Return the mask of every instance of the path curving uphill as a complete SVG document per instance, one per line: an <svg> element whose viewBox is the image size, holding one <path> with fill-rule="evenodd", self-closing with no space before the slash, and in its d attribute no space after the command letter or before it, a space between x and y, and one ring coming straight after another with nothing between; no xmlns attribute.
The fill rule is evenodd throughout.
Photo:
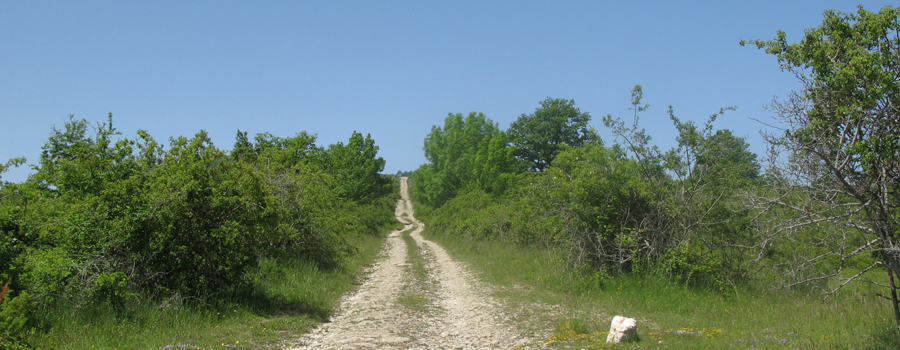
<svg viewBox="0 0 900 350"><path fill-rule="evenodd" d="M508 349L532 343L510 324L501 304L487 294L486 287L475 279L463 264L453 260L441 246L420 236L425 226L414 218L407 187L407 177L401 180L401 197L395 212L396 217L405 225L404 229L390 233L380 256L367 274L367 278L356 292L345 297L336 316L300 340L300 346L292 349ZM424 262L414 268L409 251L416 251ZM411 308L408 298L421 303ZM415 247L408 246L406 242L414 242ZM403 239L406 233L413 239Z"/></svg>

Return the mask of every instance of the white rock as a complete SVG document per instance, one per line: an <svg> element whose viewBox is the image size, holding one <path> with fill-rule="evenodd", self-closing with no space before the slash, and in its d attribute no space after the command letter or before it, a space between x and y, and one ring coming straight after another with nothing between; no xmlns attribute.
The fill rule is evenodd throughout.
<svg viewBox="0 0 900 350"><path fill-rule="evenodd" d="M634 319L621 316L615 316L611 323L609 334L606 343L615 343L626 342L635 339L637 335L636 322Z"/></svg>

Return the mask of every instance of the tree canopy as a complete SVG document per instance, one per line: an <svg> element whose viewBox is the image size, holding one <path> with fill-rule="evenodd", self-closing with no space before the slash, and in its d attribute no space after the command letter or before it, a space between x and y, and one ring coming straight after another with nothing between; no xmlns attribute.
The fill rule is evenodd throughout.
<svg viewBox="0 0 900 350"><path fill-rule="evenodd" d="M556 99L547 97L532 114L523 114L509 126L510 141L514 145L516 158L523 162L527 168L533 171L541 171L547 168L564 146L580 147L587 142L600 141L599 137L589 124L591 117L587 112L582 112L575 105L574 100Z"/></svg>
<svg viewBox="0 0 900 350"><path fill-rule="evenodd" d="M384 168L385 162L382 157L376 157L379 148L368 133L364 138L362 134L354 131L346 145L341 142L330 145L325 153L326 170L330 172L335 180L334 187L337 193L342 197L354 200L370 199L384 194L383 188L386 184L379 174Z"/></svg>
<svg viewBox="0 0 900 350"><path fill-rule="evenodd" d="M840 286L856 279L865 279L864 273L883 265L889 277L889 289L898 328L900 324L896 278L900 276L900 128L900 11L888 5L875 14L860 7L855 15L825 10L822 26L807 29L801 42L789 44L784 32L778 31L774 39L745 41L776 56L783 70L793 73L802 84L802 89L771 105L779 119L791 127L782 134L770 134L767 138L773 150L786 152L790 163L777 163L769 173L779 188L766 196L751 198L757 207L778 211L778 220L767 225L760 248L764 250L780 240L796 240L799 235L809 235L823 246L823 250L810 250L806 255L794 253L802 263L798 268L786 272L792 279L788 285L820 281L826 278L844 279ZM863 271L847 279L841 273L848 266ZM827 265L829 272L822 273L822 264ZM875 261L868 261L866 256L876 257ZM822 230L822 222L830 223Z"/></svg>
<svg viewBox="0 0 900 350"><path fill-rule="evenodd" d="M514 172L513 148L509 147L506 134L498 128L497 124L480 113L471 112L465 118L459 113L450 113L445 120L444 127L434 126L424 142L425 157L431 163L420 166L413 177L424 190L419 192L422 200L430 205L438 206L448 199L456 195L459 190L467 186L474 186L489 191L501 188L504 180L503 174Z"/></svg>
<svg viewBox="0 0 900 350"><path fill-rule="evenodd" d="M34 302L44 305L78 306L109 305L120 311L137 298L167 298L173 295L203 299L248 285L248 273L261 259L276 258L305 259L329 266L352 254L351 235L376 233L382 225L392 222L395 199L389 195L391 180L377 174L385 166L371 137L354 132L347 144L339 143L325 149L315 145L315 136L301 132L292 137L278 137L267 133L257 134L252 142L245 132L238 131L233 152L219 149L202 129L192 137L173 137L166 148L140 129L133 140L119 135L110 114L107 121L93 126L86 120L71 117L62 129L54 128L43 147L38 167L25 183L0 182L0 278L11 289L30 294ZM0 174L9 167L21 165L25 160L18 158L0 164ZM5 326L0 321L0 348L3 348Z"/></svg>

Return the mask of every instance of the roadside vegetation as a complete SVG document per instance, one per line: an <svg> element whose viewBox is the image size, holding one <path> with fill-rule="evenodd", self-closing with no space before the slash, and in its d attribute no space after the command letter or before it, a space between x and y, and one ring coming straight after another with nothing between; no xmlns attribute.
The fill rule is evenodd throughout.
<svg viewBox="0 0 900 350"><path fill-rule="evenodd" d="M571 100L549 98L504 130L481 113L449 114L443 126L434 126L423 145L428 162L412 173L411 189L420 220L427 223L427 234L440 241L513 294L532 294L551 305L570 305L570 309L592 310L606 319L554 318L557 336L552 342L573 338L598 339L616 310L645 320L640 345L677 343L686 348L723 346L838 348L900 348L900 312L897 294L900 272L900 147L898 116L900 84L900 11L887 6L879 12L840 13L826 10L822 26L807 30L801 43L788 44L780 31L775 39L743 41L776 56L782 70L795 74L803 88L770 106L782 131L766 135L768 154L761 158L750 151L748 143L729 129L717 129L714 122L734 107L721 108L701 123L681 119L671 105L667 110L679 145L669 150L660 150L640 125L649 108L640 85L632 89L631 116L603 116L602 123L615 137L603 141L589 124L590 114L580 111ZM495 267L509 276L496 276Z"/></svg>
<svg viewBox="0 0 900 350"><path fill-rule="evenodd" d="M0 306L0 348L162 348L277 347L275 343L305 330L309 325L326 319L333 311L338 295L351 288L359 271L373 260L388 229L398 225L392 214L400 186L397 177L379 175L385 165L372 138L354 132L349 141L319 148L305 131L289 138L259 133L252 141L240 130L230 153L216 147L204 131L191 138L172 138L166 148L142 130L134 139L124 137L114 128L111 114L107 121L92 127L87 120L71 118L62 129L53 129L33 174L23 183L2 183L0 190L0 279L3 289ZM15 158L5 166L17 166L25 161Z"/></svg>
<svg viewBox="0 0 900 350"><path fill-rule="evenodd" d="M727 296L711 288L686 285L674 282L665 276L624 274L600 280L592 273L566 271L564 257L542 248L515 246L499 241L472 241L458 236L442 235L426 230L429 239L441 244L453 258L464 262L474 269L480 279L494 286L493 296L504 301L514 323L526 332L542 335L535 343L522 348L535 348L546 345L550 348L567 349L655 348L692 349L754 348L759 349L889 349L897 347L896 330L882 299L873 294L878 288L862 284L844 290L825 300L818 294L799 291L768 290L759 286L744 286ZM614 315L624 315L637 319L640 342L615 345L605 343L611 321Z"/></svg>
<svg viewBox="0 0 900 350"><path fill-rule="evenodd" d="M547 98L504 130L481 113L451 114L424 138L426 163L411 174L410 189L427 234L492 282L523 330L549 335L542 346L565 348L603 348L610 318L617 313L639 319L639 342L616 347L725 348L900 348L900 302L897 295L900 267L900 10L887 6L878 12L839 13L827 10L822 26L807 30L802 41L790 45L780 31L773 40L741 41L775 56L782 70L796 75L803 88L769 106L782 130L766 135L768 154L759 157L735 131L717 128L715 121L734 108L723 107L701 122L682 119L671 105L667 110L678 145L661 151L640 125L649 108L640 85L631 89L631 116L602 116L602 125L615 137L604 141L573 100ZM72 116L62 129L53 129L27 182L0 182L0 349L160 349L279 348L331 314L340 295L353 287L360 271L374 260L387 232L402 227L393 217L398 195L398 177L379 175L385 165L372 138L354 131L347 143L317 146L315 136L302 132L290 137L238 132L232 150L218 149L204 131L161 144L142 130L130 139L114 128L112 116L96 125ZM425 287L410 285L399 298L404 307L419 313L430 307ZM406 235L414 280L425 282L428 261ZM18 157L0 165L0 171L26 163Z"/></svg>

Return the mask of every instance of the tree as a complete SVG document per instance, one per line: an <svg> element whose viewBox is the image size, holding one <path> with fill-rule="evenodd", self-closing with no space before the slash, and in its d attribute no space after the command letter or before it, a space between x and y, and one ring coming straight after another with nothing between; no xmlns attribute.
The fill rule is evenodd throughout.
<svg viewBox="0 0 900 350"><path fill-rule="evenodd" d="M709 117L702 127L691 121L680 121L670 105L668 113L678 133L677 140L678 146L668 151L663 158L666 171L673 176L675 181L659 183L659 187L667 187L663 207L669 218L666 231L670 232L677 243L665 257L666 271L687 282L701 280L725 293L737 280L747 277L750 265L744 247L748 243L749 211L738 204L739 194L751 188L758 176L760 166L756 159L757 155L749 151L749 146L743 138L737 137L728 129L713 130L713 122L726 111L736 109L732 107L723 108Z"/></svg>
<svg viewBox="0 0 900 350"><path fill-rule="evenodd" d="M364 139L362 134L354 131L346 146L341 142L330 145L325 153L326 170L331 173L335 180L334 185L335 190L339 196L353 200L374 199L384 195L385 183L379 174L384 169L385 161L382 157L376 157L379 148L368 133Z"/></svg>
<svg viewBox="0 0 900 350"><path fill-rule="evenodd" d="M247 132L243 132L238 129L235 139L235 143L230 154L235 160L243 160L254 161L256 158L256 154L254 150L253 145L249 140Z"/></svg>
<svg viewBox="0 0 900 350"><path fill-rule="evenodd" d="M651 137L638 127L639 113L646 111L649 105L642 104L643 90L638 84L632 90L632 105L634 124L627 126L624 120L607 115L602 121L623 144L623 151L631 155L634 162L634 178L646 184L642 193L652 205L639 211L629 208L641 224L636 231L642 248L655 254L644 259L650 260L670 276L686 283L704 283L727 293L735 279L746 276L747 266L743 247L746 239L747 211L734 206L736 195L747 188L758 175L759 165L756 161L756 155L748 151L749 146L742 138L736 137L728 129L714 130L713 125L716 119L734 107L723 108L709 117L706 123L699 125L692 121L683 121L675 115L673 107L669 106L668 113L677 131L677 146L664 153L650 143ZM635 185L627 182L623 187Z"/></svg>
<svg viewBox="0 0 900 350"><path fill-rule="evenodd" d="M70 192L78 195L99 193L103 188L105 182L126 178L136 172L135 163L132 156L134 141L126 139L117 140L113 138L121 134L113 126L112 114L108 113L108 122L97 124L95 138L87 137L87 131L90 126L87 120L74 118L71 114L63 130L53 128L50 138L43 146L36 174L32 180L42 186L54 188L60 193Z"/></svg>
<svg viewBox="0 0 900 350"><path fill-rule="evenodd" d="M258 134L254 137L255 143L253 147L255 155L241 155L242 152L247 152L248 142L245 134L238 131L235 146L233 153L237 152L237 157L249 157L249 159L264 159L269 163L274 162L289 167L300 165L305 165L311 162L316 163L321 161L321 155L322 149L316 146L315 142L317 138L316 135L310 135L303 130L292 137L281 137L275 136L267 132Z"/></svg>
<svg viewBox="0 0 900 350"><path fill-rule="evenodd" d="M465 118L459 113L450 113L445 120L444 128L433 126L431 133L426 138L424 144L425 157L431 163L423 165L415 172L416 194L425 203L437 207L457 195L458 191L468 186L475 186L489 192L504 187L500 184L505 178L504 174L514 173L514 159L505 134L497 125L481 113L470 112Z"/></svg>
<svg viewBox="0 0 900 350"><path fill-rule="evenodd" d="M515 156L529 168L533 171L541 171L547 168L564 146L580 147L587 142L600 141L599 137L589 124L591 117L587 112L582 112L574 104L574 100L552 99L548 98L540 102L541 107L537 108L534 113L528 115L523 114L514 122L510 126L508 131L511 142L515 148Z"/></svg>
<svg viewBox="0 0 900 350"><path fill-rule="evenodd" d="M830 294L854 280L868 280L868 272L884 269L888 276L888 284L872 282L887 288L897 324L900 331L900 307L897 296L897 279L900 275L900 141L900 36L900 10L887 5L875 14L860 7L856 15L825 10L822 26L807 29L800 43L787 44L785 33L778 31L775 39L767 41L755 40L740 42L752 44L776 56L783 70L793 73L802 84L802 90L793 93L785 100L776 100L771 107L778 119L789 126L784 134L767 134L773 165L767 174L773 187L767 192L751 196L751 202L769 222L761 226L759 249L761 258L776 248L779 242L805 240L816 244L793 254L794 263L781 270L790 278L784 285L812 284ZM840 281L837 288L827 288L824 282L833 278ZM857 268L861 271L849 277L841 275L848 268Z"/></svg>

